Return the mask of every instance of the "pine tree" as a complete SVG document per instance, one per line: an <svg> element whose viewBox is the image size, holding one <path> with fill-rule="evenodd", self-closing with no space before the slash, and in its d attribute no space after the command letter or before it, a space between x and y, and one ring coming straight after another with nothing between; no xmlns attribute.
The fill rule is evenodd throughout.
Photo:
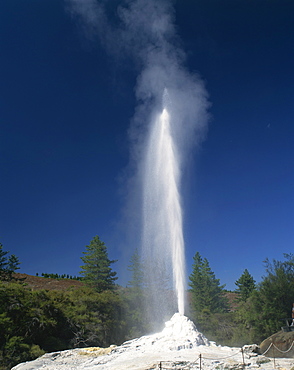
<svg viewBox="0 0 294 370"><path fill-rule="evenodd" d="M192 296L192 302L193 308L194 310L199 312L204 308L204 304L202 302L203 291L202 276L201 267L203 263L203 261L201 257L199 252L196 252L195 256L193 257L194 263L192 266L193 269L191 274L189 277L190 282L189 285L192 288L190 289Z"/></svg>
<svg viewBox="0 0 294 370"><path fill-rule="evenodd" d="M19 259L16 255L12 254L11 254L8 259L7 266L7 270L13 273L18 269L20 264Z"/></svg>
<svg viewBox="0 0 294 370"><path fill-rule="evenodd" d="M7 268L8 264L6 255L10 252L6 251L3 250L3 246L0 242L0 280L11 280L11 274L8 273L8 269Z"/></svg>
<svg viewBox="0 0 294 370"><path fill-rule="evenodd" d="M3 251L3 246L0 242L0 271L5 270L7 265L7 259L6 255L8 254L8 251Z"/></svg>
<svg viewBox="0 0 294 370"><path fill-rule="evenodd" d="M117 261L113 260L109 260L106 245L100 240L98 236L96 236L91 240L90 245L86 246L86 251L82 253L85 255L81 258L84 263L81 267L82 271L80 272L84 277L83 279L88 283L95 288L97 292L102 292L106 290L113 290L115 286L115 279L117 281L116 272L112 271L110 265Z"/></svg>
<svg viewBox="0 0 294 370"><path fill-rule="evenodd" d="M137 290L141 289L143 285L144 274L143 273L142 265L138 249L136 249L130 260L130 264L128 267L128 271L132 272L131 273L131 279L128 283L128 286Z"/></svg>
<svg viewBox="0 0 294 370"><path fill-rule="evenodd" d="M243 273L240 277L235 283L235 285L237 285L236 293L238 293L238 300L241 301L246 301L252 293L256 288L255 281L253 278L253 276L249 273L247 269L245 269Z"/></svg>
<svg viewBox="0 0 294 370"><path fill-rule="evenodd" d="M227 300L224 295L224 285L220 285L220 280L215 277L215 275L211 269L208 261L205 257L203 260L199 252L197 252L193 258L194 262L192 266L193 270L189 278L190 280L189 286L192 288L190 289L192 296L192 307L194 312L200 313L204 310L208 310L208 312L214 313L219 312L223 312L227 310L228 306Z"/></svg>
<svg viewBox="0 0 294 370"><path fill-rule="evenodd" d="M19 267L20 264L19 259L16 255L12 254L11 254L8 259L7 265L6 269L7 277L8 280L12 280L13 277L12 276Z"/></svg>

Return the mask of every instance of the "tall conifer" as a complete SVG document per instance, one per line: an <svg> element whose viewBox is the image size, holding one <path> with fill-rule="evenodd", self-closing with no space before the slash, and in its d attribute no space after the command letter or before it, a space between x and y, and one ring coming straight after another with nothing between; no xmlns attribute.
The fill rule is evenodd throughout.
<svg viewBox="0 0 294 370"><path fill-rule="evenodd" d="M235 283L235 285L237 285L236 293L238 293L238 300L241 301L246 301L252 293L256 288L255 281L253 277L246 268L243 273L240 277Z"/></svg>
<svg viewBox="0 0 294 370"><path fill-rule="evenodd" d="M211 269L208 261L206 258L202 258L199 252L196 252L195 256L193 257L194 261L193 268L192 272L189 278L190 282L189 284L191 288L192 300L193 311L200 313L206 309L210 312L214 313L217 312L223 312L227 310L228 306L227 301L224 295L224 285L220 285L220 280L216 278L214 273Z"/></svg>
<svg viewBox="0 0 294 370"><path fill-rule="evenodd" d="M115 286L115 279L117 281L116 272L112 271L111 265L117 261L108 259L107 246L100 240L98 236L95 236L87 247L85 253L83 251L84 257L80 257L84 263L81 267L82 271L80 273L84 276L84 280L92 286L94 287L97 292L102 292L106 290L113 290Z"/></svg>

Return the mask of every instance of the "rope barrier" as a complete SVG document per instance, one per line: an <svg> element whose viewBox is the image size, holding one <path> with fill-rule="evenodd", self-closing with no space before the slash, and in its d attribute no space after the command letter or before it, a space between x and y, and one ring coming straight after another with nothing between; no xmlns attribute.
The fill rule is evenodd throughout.
<svg viewBox="0 0 294 370"><path fill-rule="evenodd" d="M199 356L195 361L191 362L188 363L190 364L184 365L179 365L182 367L178 368L182 370L186 369L190 369L192 365L193 367L199 360L199 370L202 370L202 359L207 360L211 360L213 361L218 360L216 361L222 360L233 357L239 354L242 352L242 348L240 351L228 356L219 358L203 357L202 353L201 355L200 353ZM174 364L176 364L175 362L171 361L161 361L159 364L159 369L166 370L170 370L175 369ZM174 367L167 367L165 366L169 366L168 363L172 363L173 364L172 366ZM166 363L168 364L164 366L166 367L162 367L164 363ZM243 362L244 364L244 359Z"/></svg>
<svg viewBox="0 0 294 370"><path fill-rule="evenodd" d="M201 363L201 359L202 357L200 353L199 356L195 361L191 362L190 362L186 365L180 365L181 363L182 362L178 363L173 361L161 361L159 364L159 369L162 370L173 370L175 369L174 365L178 366L182 366L181 367L177 369L179 369L183 370L188 369L190 369L192 365L193 367L200 359L199 367L200 365L199 370L201 370L202 365ZM161 366L165 363L172 363L172 367L163 367Z"/></svg>
<svg viewBox="0 0 294 370"><path fill-rule="evenodd" d="M270 349L272 347L273 343L269 344L271 345L265 350L267 351L265 351L261 354L262 356L266 354Z"/></svg>
<svg viewBox="0 0 294 370"><path fill-rule="evenodd" d="M294 342L294 341L293 341L290 347L285 351L281 350L273 343L272 342L269 346L261 355L265 355L270 349L273 346L278 352L282 353L286 353L291 352L289 351L293 348Z"/></svg>
<svg viewBox="0 0 294 370"><path fill-rule="evenodd" d="M221 360L233 357L237 355L242 351L240 349L240 351L228 356L219 358L218 356L218 358L204 357L202 356L203 359L212 360Z"/></svg>
<svg viewBox="0 0 294 370"><path fill-rule="evenodd" d="M171 361L161 361L159 364L159 369L164 370L174 370L176 364L177 368L182 370L189 369L193 366L199 361L199 370L202 370L202 360L210 360L215 361L224 360L235 356L241 353L242 355L243 362L243 366L245 366L244 357L244 351L242 347L239 351L231 355L224 357L213 358L209 357L203 357L202 353L198 355L200 356L195 360L196 361L190 362L186 365L180 362L178 363ZM290 352L294 345L294 341L293 341L290 347L285 351L281 350L273 343L271 343L267 349L260 355L263 356L273 347L279 352L282 353L286 353ZM167 366L169 366L168 363L173 363L172 367L166 367ZM166 363L165 368L161 366L165 363Z"/></svg>
<svg viewBox="0 0 294 370"><path fill-rule="evenodd" d="M283 351L278 348L277 347L276 345L272 343L275 348L280 352L283 353L287 353L293 348L294 342L294 340L288 350L284 351Z"/></svg>
<svg viewBox="0 0 294 370"><path fill-rule="evenodd" d="M190 369L193 364L194 363L189 363L186 365L180 364L175 363L177 362L172 362L172 367L166 367L170 365L166 364L168 365L165 365L163 364L168 362L170 361L163 361L159 363L159 369L162 370L169 370L182 369L180 370ZM163 367L162 367L163 365L165 366Z"/></svg>

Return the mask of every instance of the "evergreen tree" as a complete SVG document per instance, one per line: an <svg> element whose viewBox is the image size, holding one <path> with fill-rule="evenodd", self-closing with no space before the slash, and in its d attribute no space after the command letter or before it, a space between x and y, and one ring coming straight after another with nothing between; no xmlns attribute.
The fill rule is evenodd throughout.
<svg viewBox="0 0 294 370"><path fill-rule="evenodd" d="M91 240L90 245L86 246L86 251L82 253L85 255L81 258L84 263L81 267L82 271L80 273L84 276L84 280L92 286L94 287L97 292L102 292L106 290L113 290L115 286L115 280L117 280L116 273L110 267L112 263L117 262L114 260L109 260L106 245L100 240L98 236L96 236Z"/></svg>
<svg viewBox="0 0 294 370"><path fill-rule="evenodd" d="M12 277L13 273L20 267L18 267L20 263L18 258L17 256L13 254L8 257L6 256L9 252L3 250L3 246L0 242L0 280L4 280L7 281L12 280Z"/></svg>
<svg viewBox="0 0 294 370"><path fill-rule="evenodd" d="M142 265L138 249L136 249L134 253L131 257L130 262L131 263L128 267L128 271L132 272L131 273L131 279L128 283L129 287L137 289L141 289L143 285L144 274L143 273Z"/></svg>
<svg viewBox="0 0 294 370"><path fill-rule="evenodd" d="M0 270L1 272L6 269L7 263L7 259L6 255L8 254L8 251L4 251L3 248L3 246L0 242Z"/></svg>
<svg viewBox="0 0 294 370"><path fill-rule="evenodd" d="M205 257L203 260L199 252L197 252L193 258L194 262L192 266L193 270L189 278L190 282L189 284L192 297L192 308L196 315L206 310L211 313L222 312L226 311L228 309L228 305L227 300L224 295L224 285L220 285L220 280L215 277L215 275L211 269L208 261Z"/></svg>
<svg viewBox="0 0 294 370"><path fill-rule="evenodd" d="M17 269L19 269L20 262L17 256L13 254L12 253L9 257L7 262L7 266L5 270L6 276L6 280L11 280L13 279L13 275Z"/></svg>
<svg viewBox="0 0 294 370"><path fill-rule="evenodd" d="M235 285L237 285L236 293L238 293L238 300L241 301L246 301L252 293L256 288L255 281L253 278L253 276L249 273L247 269L245 269L243 273L240 277L235 283Z"/></svg>
<svg viewBox="0 0 294 370"><path fill-rule="evenodd" d="M127 270L131 272L131 279L128 283L127 287L124 291L123 299L125 300L127 306L126 307L125 314L128 331L128 337L133 338L138 337L146 333L147 329L146 318L144 314L145 298L145 290L143 289L144 281L144 277L143 268L140 256L138 250L136 249L130 260L130 264Z"/></svg>
<svg viewBox="0 0 294 370"><path fill-rule="evenodd" d="M16 255L13 254L9 256L7 264L7 270L12 273L13 273L18 269L20 264L19 259Z"/></svg>

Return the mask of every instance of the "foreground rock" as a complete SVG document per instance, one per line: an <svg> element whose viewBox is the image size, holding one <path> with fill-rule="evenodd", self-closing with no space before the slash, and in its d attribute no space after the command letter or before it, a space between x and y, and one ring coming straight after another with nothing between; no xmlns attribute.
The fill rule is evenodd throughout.
<svg viewBox="0 0 294 370"><path fill-rule="evenodd" d="M236 348L216 346L214 342L210 342L198 331L193 323L187 318L176 313L166 324L162 332L128 341L118 347L113 346L103 350L99 348L76 349L46 354L38 359L33 361L17 365L13 370L34 370L38 369L47 370L70 370L74 369L81 370L130 370L145 370L171 368L175 365L178 370L182 368L199 369L201 360L201 367L206 370L215 369L240 369L244 367L243 359L248 368L258 368L262 365L262 369L272 369L279 365L274 366L271 360L252 352L252 348L248 346L243 355L240 348ZM294 365L294 361L284 360L279 366L290 370Z"/></svg>
<svg viewBox="0 0 294 370"><path fill-rule="evenodd" d="M260 346L260 353L261 353L268 357L283 358L294 358L294 331L286 332L281 331L274 334L268 338L263 341Z"/></svg>

